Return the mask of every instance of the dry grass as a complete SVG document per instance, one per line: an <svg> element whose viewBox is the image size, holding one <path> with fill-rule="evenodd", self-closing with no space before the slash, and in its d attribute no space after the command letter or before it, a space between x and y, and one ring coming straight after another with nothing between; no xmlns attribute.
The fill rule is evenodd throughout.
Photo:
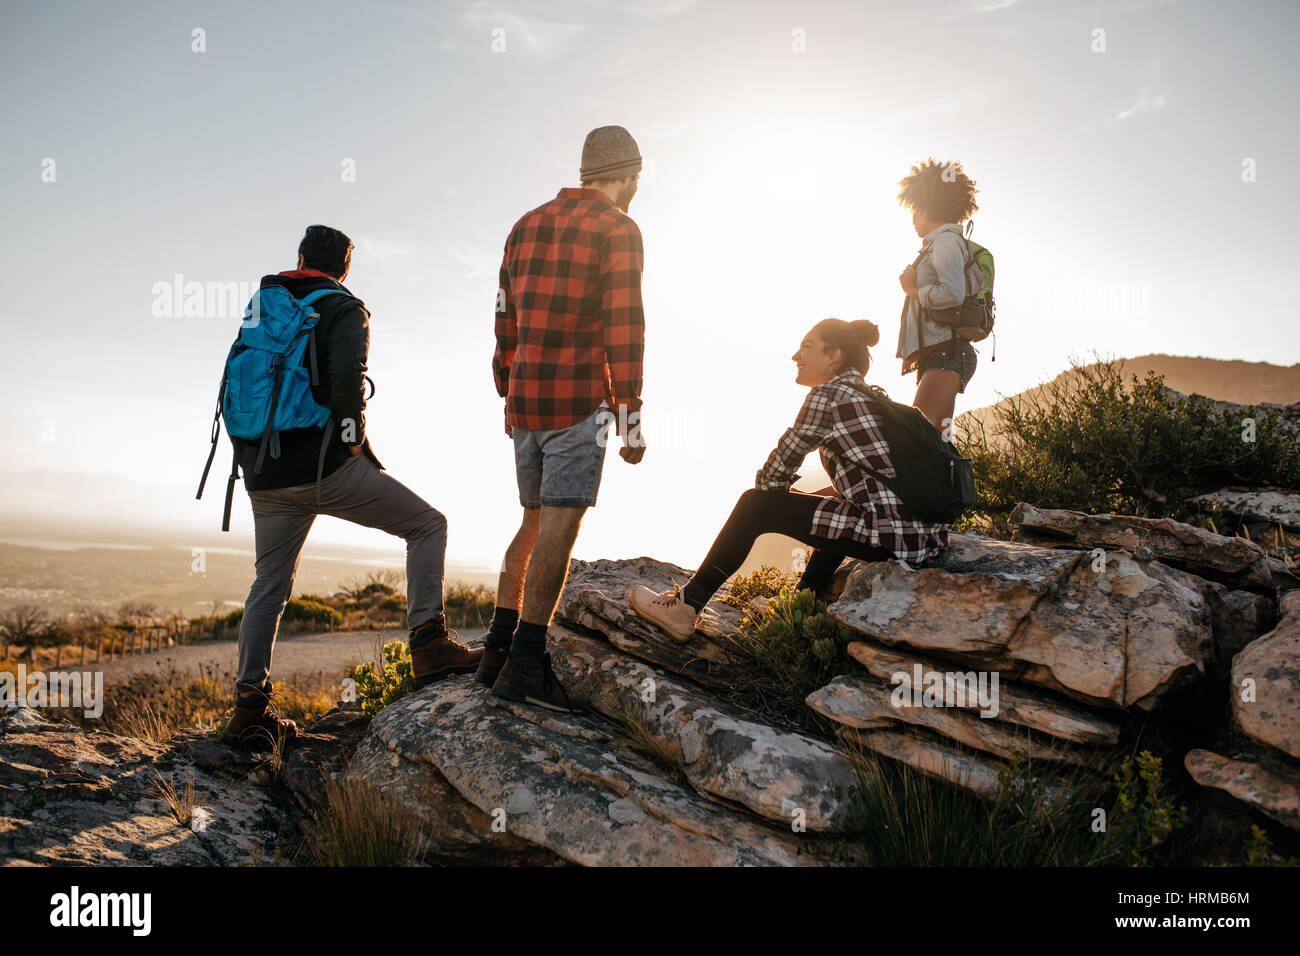
<svg viewBox="0 0 1300 956"><path fill-rule="evenodd" d="M419 864L430 844L426 823L420 816L387 791L376 789L359 780L349 779L341 782L332 778L326 781L326 805L305 825L306 849L313 865L347 867L352 866L410 866Z"/></svg>
<svg viewBox="0 0 1300 956"><path fill-rule="evenodd" d="M154 792L165 802L180 826L190 827L194 818L194 812L199 803L196 793L193 776L188 778L178 791L172 779L164 779L160 774L154 785Z"/></svg>
<svg viewBox="0 0 1300 956"><path fill-rule="evenodd" d="M234 696L234 678L232 674L212 668L202 668L198 677L183 674L172 667L168 670L134 675L125 681L109 684L105 690L104 712L100 718L88 719L78 710L58 710L58 717L97 730L163 743L184 730L214 731L224 727L232 711ZM282 716L302 724L313 722L337 704L341 685L340 680L329 678L322 672L309 675L294 675L291 681L275 683L275 702Z"/></svg>
<svg viewBox="0 0 1300 956"><path fill-rule="evenodd" d="M650 727L650 722L646 714L647 708L635 697L635 704L622 695L601 703L607 707L606 716L620 728L625 742L634 750L648 757L676 782L681 783L685 779L682 767L683 759L679 749L657 734Z"/></svg>

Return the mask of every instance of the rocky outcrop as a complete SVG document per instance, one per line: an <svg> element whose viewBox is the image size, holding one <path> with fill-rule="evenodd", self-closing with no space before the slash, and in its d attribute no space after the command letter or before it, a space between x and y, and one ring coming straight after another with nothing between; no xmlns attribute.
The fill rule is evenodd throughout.
<svg viewBox="0 0 1300 956"><path fill-rule="evenodd" d="M1086 755L1061 744L1041 740L1025 730L1000 721L980 718L977 707L958 707L899 705L894 697L896 688L874 678L843 674L809 696L806 701L810 707L836 723L859 730L922 728L968 747L1010 760L1019 752L1033 758L1070 763L1082 763Z"/></svg>
<svg viewBox="0 0 1300 956"><path fill-rule="evenodd" d="M690 785L674 780L672 768L636 750L604 720L504 704L468 676L441 682L389 705L376 719L358 754L373 786L419 788L430 770L446 781L487 820L498 821L501 832L545 848L564 860L585 865L790 865L864 861L850 846L826 842L794 825L803 818L795 807L785 827L772 826L698 795Z"/></svg>
<svg viewBox="0 0 1300 956"><path fill-rule="evenodd" d="M1279 752L1295 760L1300 760L1300 593L1292 592L1277 627L1273 631L1250 644L1234 658L1231 673L1230 693L1234 721L1244 735L1256 744Z"/></svg>
<svg viewBox="0 0 1300 956"><path fill-rule="evenodd" d="M1300 588L1300 580L1297 576L1295 562L1300 550L1300 491L1277 488L1255 489L1228 487L1194 497L1192 503L1206 509L1222 512L1237 520L1239 532L1247 535L1273 558L1270 565L1276 584L1287 589Z"/></svg>
<svg viewBox="0 0 1300 956"><path fill-rule="evenodd" d="M1009 682L1000 682L998 688L998 708L996 720L1082 747L1115 747L1119 741L1122 728L1110 715L1080 706L1069 700L1054 696L1030 687ZM951 665L941 665L932 660L897 652L891 649L860 641L848 645L849 654L869 672L881 680L902 682L900 676L911 676L919 666L923 674L951 671Z"/></svg>
<svg viewBox="0 0 1300 956"><path fill-rule="evenodd" d="M1012 512L1009 521L1014 530L1012 540L1051 547L1063 543L1078 549L1124 550L1135 556L1142 547L1160 561L1200 575L1216 578L1237 587L1260 589L1272 593L1272 576L1264 550L1244 538L1219 535L1194 526L1167 518L1156 519L1107 514L1094 515L1078 511L1038 508L1022 502Z"/></svg>
<svg viewBox="0 0 1300 956"><path fill-rule="evenodd" d="M1173 400L1176 405L1189 398L1205 402L1213 414L1218 415L1226 414L1239 422L1247 418L1259 419L1264 418L1272 418L1283 433L1291 436L1300 437L1300 402L1283 405L1275 403L1263 402L1252 405L1248 405L1221 400L1210 399L1202 395L1188 395L1164 385L1164 390Z"/></svg>
<svg viewBox="0 0 1300 956"><path fill-rule="evenodd" d="M711 601L693 639L679 644L633 614L625 598L635 583L663 589L689 580L689 571L647 558L572 563L549 636L554 671L572 695L591 702L588 714L570 715L503 702L467 674L410 693L368 721L356 706L341 707L302 733L282 763L223 747L212 733L190 732L158 745L50 722L31 710L0 717L0 863L148 863L218 865L262 862L299 852L314 820L327 813L334 782L393 802L422 826L423 862L549 865L816 865L864 863L882 762L895 762L991 799L1020 772L1044 783L1047 798L1063 792L1071 776L1107 774L1109 759L1153 740L1198 783L1293 829L1300 811L1300 590L1275 593L1277 569L1248 541L1217 536L1173 522L1019 507L1016 542L950 533L950 546L917 569L898 561L850 562L830 614L856 634L838 674L811 693L797 716L757 694L751 642L738 636L744 611ZM179 824L156 789L158 779L196 786L198 813Z"/></svg>
<svg viewBox="0 0 1300 956"><path fill-rule="evenodd" d="M1184 763L1189 775L1201 786L1222 790L1242 802L1256 809L1293 830L1300 831L1300 773L1266 767L1253 760L1227 758L1205 749L1194 749L1186 755Z"/></svg>
<svg viewBox="0 0 1300 956"><path fill-rule="evenodd" d="M674 681L644 663L617 652L606 643L581 636L562 625L553 625L548 636L555 668L567 688L591 701L596 709L635 737L646 741L682 773L696 792L745 808L763 818L789 826L794 811L799 808L808 830L815 832L852 832L864 825L859 784L846 760L827 744L810 736L769 726L682 682Z"/></svg>
<svg viewBox="0 0 1300 956"><path fill-rule="evenodd" d="M729 638L737 632L744 612L714 599L703 610L695 641L680 646L634 613L627 600L628 590L639 583L660 591L689 581L692 573L673 564L643 557L624 561L600 560L592 562L572 560L565 588L555 612L557 619L599 632L616 648L708 687L723 687L731 685L743 664Z"/></svg>
<svg viewBox="0 0 1300 956"><path fill-rule="evenodd" d="M1088 704L1123 710L1156 708L1165 697L1200 680L1213 655L1209 611L1205 601L1156 561L1138 561L1124 551L1105 551L1104 559L1079 551L1043 548L953 533L948 547L923 568L910 569L895 561L863 563L829 613L857 632L887 646L929 654L976 669L997 670L1008 679L1039 685Z"/></svg>
<svg viewBox="0 0 1300 956"><path fill-rule="evenodd" d="M260 851L269 856L284 816L259 788L208 773L182 749L53 722L33 709L22 708L0 719L0 863L71 864L235 865L255 861ZM163 781L182 792L192 782L200 809L186 826L179 823L156 788Z"/></svg>

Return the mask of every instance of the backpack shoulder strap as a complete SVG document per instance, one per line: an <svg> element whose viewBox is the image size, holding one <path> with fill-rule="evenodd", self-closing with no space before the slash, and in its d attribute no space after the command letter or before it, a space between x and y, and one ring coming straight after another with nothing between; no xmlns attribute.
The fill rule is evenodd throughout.
<svg viewBox="0 0 1300 956"><path fill-rule="evenodd" d="M316 290L303 297L300 301L304 305L309 305L324 296L332 294L347 294L342 289L328 288Z"/></svg>

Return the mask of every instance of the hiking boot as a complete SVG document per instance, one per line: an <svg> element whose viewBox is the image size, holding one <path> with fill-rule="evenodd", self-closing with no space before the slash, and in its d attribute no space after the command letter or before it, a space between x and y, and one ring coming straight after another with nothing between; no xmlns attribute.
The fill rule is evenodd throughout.
<svg viewBox="0 0 1300 956"><path fill-rule="evenodd" d="M685 643L691 640L695 632L697 613L682 597L682 588L678 586L663 592L656 592L645 586L637 585L629 593L629 601L634 611L642 618L665 631L678 643Z"/></svg>
<svg viewBox="0 0 1300 956"><path fill-rule="evenodd" d="M518 703L527 703L562 712L581 713L586 707L569 697L551 668L549 653L539 654L514 653L509 656L492 687L492 692L495 696Z"/></svg>
<svg viewBox="0 0 1300 956"><path fill-rule="evenodd" d="M294 721L280 718L270 690L259 692L242 692L237 699L233 714L220 738L223 744L243 747L253 750L273 750L282 741L286 744L297 736L298 728Z"/></svg>
<svg viewBox="0 0 1300 956"><path fill-rule="evenodd" d="M445 618L441 617L412 631L410 636L413 641L424 631L433 628L434 638L421 646L411 646L412 671L415 687L421 688L441 678L475 671L484 655L484 649L471 648L454 639L445 627Z"/></svg>
<svg viewBox="0 0 1300 956"><path fill-rule="evenodd" d="M509 655L509 645L498 646L486 643L482 658L478 666L475 677L476 681L489 687L494 684Z"/></svg>

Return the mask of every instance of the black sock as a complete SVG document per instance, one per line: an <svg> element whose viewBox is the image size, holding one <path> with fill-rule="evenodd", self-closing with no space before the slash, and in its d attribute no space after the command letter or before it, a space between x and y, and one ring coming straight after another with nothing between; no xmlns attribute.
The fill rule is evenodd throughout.
<svg viewBox="0 0 1300 956"><path fill-rule="evenodd" d="M546 652L546 637L548 625L532 623L520 620L514 634L510 649L511 655L530 654L539 655Z"/></svg>
<svg viewBox="0 0 1300 956"><path fill-rule="evenodd" d="M682 600L698 614L708 602L712 596L712 593L703 593L703 589L697 587L692 580L682 590Z"/></svg>
<svg viewBox="0 0 1300 956"><path fill-rule="evenodd" d="M519 611L513 609L496 606L485 643L486 646L501 649L508 649L512 642L512 638L519 622Z"/></svg>

